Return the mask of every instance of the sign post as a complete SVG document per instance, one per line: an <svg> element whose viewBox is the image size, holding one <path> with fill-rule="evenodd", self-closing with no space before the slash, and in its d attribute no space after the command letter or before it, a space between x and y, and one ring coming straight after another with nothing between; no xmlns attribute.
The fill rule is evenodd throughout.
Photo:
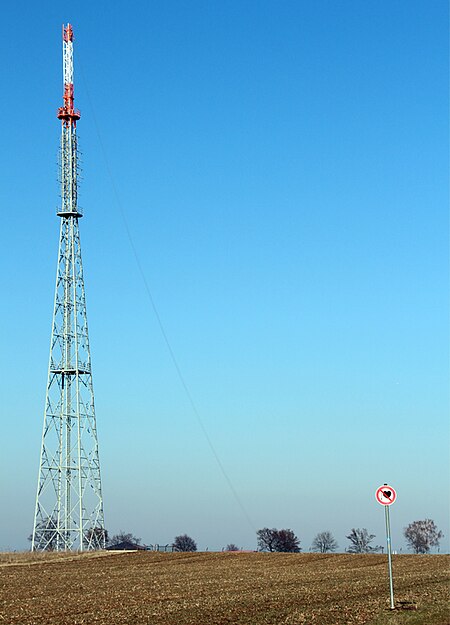
<svg viewBox="0 0 450 625"><path fill-rule="evenodd" d="M391 610L395 609L394 600L393 584L392 565L391 536L389 507L393 504L397 497L396 492L392 487L386 484L378 488L375 494L376 499L380 504L384 506L385 510L386 536L388 560L390 596L390 608Z"/></svg>

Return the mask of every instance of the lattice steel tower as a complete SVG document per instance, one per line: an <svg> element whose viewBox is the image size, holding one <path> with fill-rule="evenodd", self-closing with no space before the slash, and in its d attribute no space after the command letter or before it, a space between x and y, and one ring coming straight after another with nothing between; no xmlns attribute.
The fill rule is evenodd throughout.
<svg viewBox="0 0 450 625"><path fill-rule="evenodd" d="M60 162L61 206L57 212L61 222L47 388L32 543L32 550L100 549L105 547L104 518L91 366L79 229L79 220L82 216L77 203L77 190L79 169L76 125L81 115L74 107L73 64L73 27L69 24L63 28L64 105L58 109L57 117L62 121Z"/></svg>

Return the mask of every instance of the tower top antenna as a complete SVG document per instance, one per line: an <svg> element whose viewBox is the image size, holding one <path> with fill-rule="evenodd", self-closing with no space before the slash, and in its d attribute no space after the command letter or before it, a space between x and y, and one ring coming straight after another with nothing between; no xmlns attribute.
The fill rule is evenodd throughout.
<svg viewBox="0 0 450 625"><path fill-rule="evenodd" d="M64 125L76 127L76 123L80 118L80 111L74 108L74 93L73 70L73 44L74 38L72 25L69 22L66 27L63 23L62 29L63 51L63 72L64 86L63 99L64 105L58 109L57 116Z"/></svg>
<svg viewBox="0 0 450 625"><path fill-rule="evenodd" d="M72 26L69 22L66 27L63 23L62 27L63 31L63 41L73 41L74 37L73 36L73 30Z"/></svg>

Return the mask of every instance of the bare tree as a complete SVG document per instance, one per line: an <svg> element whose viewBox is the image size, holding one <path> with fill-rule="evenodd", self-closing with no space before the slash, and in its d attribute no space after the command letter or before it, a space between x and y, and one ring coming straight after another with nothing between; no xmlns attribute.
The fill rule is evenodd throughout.
<svg viewBox="0 0 450 625"><path fill-rule="evenodd" d="M271 529L267 528L262 528L256 532L257 534L257 539L258 549L261 551L267 551L272 552L277 551L276 545L278 530L274 528Z"/></svg>
<svg viewBox="0 0 450 625"><path fill-rule="evenodd" d="M415 553L429 553L431 547L437 546L439 545L439 541L443 536L442 531L438 530L436 525L433 520L429 519L416 521L408 525L404 530L404 535L408 545L412 548Z"/></svg>
<svg viewBox="0 0 450 625"><path fill-rule="evenodd" d="M358 529L352 528L351 533L346 537L350 540L351 546L346 550L351 553L369 553L375 550L370 546L370 542L375 538L375 535L369 534L366 528Z"/></svg>
<svg viewBox="0 0 450 625"><path fill-rule="evenodd" d="M35 529L35 541L39 546L39 550L52 551L56 549L58 539L57 522L55 518L48 516L40 522L37 525ZM32 542L33 534L28 537L28 540Z"/></svg>
<svg viewBox="0 0 450 625"><path fill-rule="evenodd" d="M295 552L297 553L301 551L300 545L300 541L291 529L280 529L278 533L276 544L276 551L281 552Z"/></svg>
<svg viewBox="0 0 450 625"><path fill-rule="evenodd" d="M121 529L118 534L114 535L109 542L110 545L115 545L119 544L123 542L127 542L139 545L141 544L141 538L137 538L131 533L126 533Z"/></svg>
<svg viewBox="0 0 450 625"><path fill-rule="evenodd" d="M197 551L197 546L196 542L186 534L175 537L173 545L174 550L180 552L192 552Z"/></svg>
<svg viewBox="0 0 450 625"><path fill-rule="evenodd" d="M89 529L85 532L84 539L84 544L88 547L93 547L97 549L103 549L109 542L108 530L100 527L94 527Z"/></svg>
<svg viewBox="0 0 450 625"><path fill-rule="evenodd" d="M281 552L301 552L300 541L291 529L282 529L278 530L274 528L264 528L257 531L257 537L258 547L260 551Z"/></svg>
<svg viewBox="0 0 450 625"><path fill-rule="evenodd" d="M225 551L239 551L239 547L237 546L233 543L226 545Z"/></svg>
<svg viewBox="0 0 450 625"><path fill-rule="evenodd" d="M316 535L312 543L312 550L321 553L332 552L336 551L338 546L337 542L330 531L322 531Z"/></svg>

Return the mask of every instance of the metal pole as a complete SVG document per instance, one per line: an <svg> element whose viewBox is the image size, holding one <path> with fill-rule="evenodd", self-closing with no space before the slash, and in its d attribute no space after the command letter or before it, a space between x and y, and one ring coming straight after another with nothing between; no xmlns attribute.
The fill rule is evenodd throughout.
<svg viewBox="0 0 450 625"><path fill-rule="evenodd" d="M394 601L393 582L392 568L391 545L390 518L389 509L390 505L385 505L386 534L387 543L388 563L389 575L390 597L390 608L391 610L395 609Z"/></svg>

